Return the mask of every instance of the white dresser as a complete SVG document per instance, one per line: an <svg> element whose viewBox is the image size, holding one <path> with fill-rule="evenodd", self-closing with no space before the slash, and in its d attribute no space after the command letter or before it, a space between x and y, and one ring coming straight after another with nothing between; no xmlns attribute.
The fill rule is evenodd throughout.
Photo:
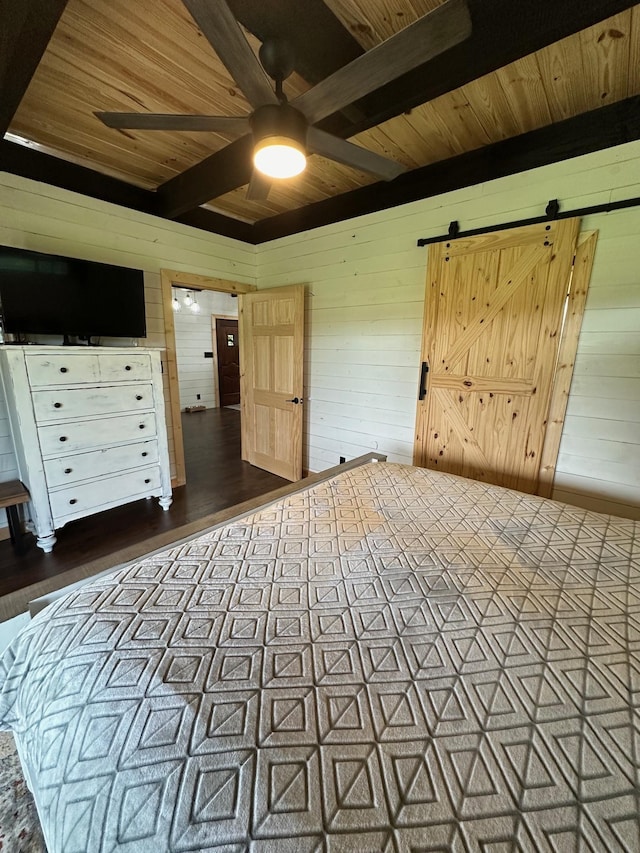
<svg viewBox="0 0 640 853"><path fill-rule="evenodd" d="M40 547L48 553L56 542L55 531L70 521L148 496L158 496L165 511L172 502L160 356L159 351L145 348L2 346L0 350L0 366L18 464L19 476L31 494L31 520Z"/></svg>

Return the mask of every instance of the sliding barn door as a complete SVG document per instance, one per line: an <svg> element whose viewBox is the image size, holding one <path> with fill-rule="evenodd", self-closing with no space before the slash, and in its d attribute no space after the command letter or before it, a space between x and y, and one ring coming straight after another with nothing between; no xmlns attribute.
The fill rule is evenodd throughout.
<svg viewBox="0 0 640 853"><path fill-rule="evenodd" d="M240 359L242 426L242 460L292 481L300 480L302 473L304 291L302 284L288 287L255 292L241 296L240 317Z"/></svg>
<svg viewBox="0 0 640 853"><path fill-rule="evenodd" d="M563 317L580 220L565 220L470 237L431 246L429 252L423 340L423 382L418 410L414 464L530 492L536 492Z"/></svg>

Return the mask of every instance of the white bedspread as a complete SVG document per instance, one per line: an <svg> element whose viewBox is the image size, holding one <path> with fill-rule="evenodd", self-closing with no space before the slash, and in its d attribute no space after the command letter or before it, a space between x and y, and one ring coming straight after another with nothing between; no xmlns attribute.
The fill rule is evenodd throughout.
<svg viewBox="0 0 640 853"><path fill-rule="evenodd" d="M50 606L23 631L0 661L0 726L15 728L51 853L78 851L201 851L273 853L407 851L640 851L640 551L635 523L425 470L383 463L364 465L235 523L92 583Z"/></svg>

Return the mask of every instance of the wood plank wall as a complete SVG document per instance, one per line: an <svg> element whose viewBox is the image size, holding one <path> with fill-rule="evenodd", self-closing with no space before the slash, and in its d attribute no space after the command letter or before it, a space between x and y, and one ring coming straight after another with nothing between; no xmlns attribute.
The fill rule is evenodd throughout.
<svg viewBox="0 0 640 853"><path fill-rule="evenodd" d="M215 364L214 360L204 358L204 351L215 352L212 337L212 315L238 316L238 299L224 293L202 291L196 295L201 308L200 313L195 314L185 307L174 315L177 360L180 400L181 409L191 405L204 405L208 408L215 408L217 404L214 376ZM176 291L180 299L186 294L185 290Z"/></svg>
<svg viewBox="0 0 640 853"><path fill-rule="evenodd" d="M144 273L148 337L139 341L141 345L164 347L165 341L160 276L161 268L179 270L255 284L256 250L253 246L139 213L36 182L3 173L0 177L0 244L142 269ZM0 482L17 476L4 399L0 388ZM172 473L174 464L173 442L167 378L165 372L165 391Z"/></svg>
<svg viewBox="0 0 640 853"><path fill-rule="evenodd" d="M271 287L300 282L307 284L305 424L305 469L316 471L371 450L386 452L392 460L411 462L427 250L415 247L417 238L445 232L450 221L457 218L465 229L542 214L548 199L559 198L564 209L640 195L640 143L631 143L566 162L253 247L132 212L10 175L0 175L0 243L145 268L151 344L163 345L159 276L160 268L182 269ZM555 497L604 511L640 516L640 240L640 209L585 218L584 229L599 229L600 235L556 475ZM0 479L10 479L16 474L3 404L0 400Z"/></svg>
<svg viewBox="0 0 640 853"><path fill-rule="evenodd" d="M307 284L307 319L305 413L305 469L316 471L369 450L381 450L392 460L409 463L412 457L427 249L415 247L417 238L446 232L450 221L457 219L464 230L543 214L548 199L558 198L564 210L640 195L640 142L630 144L448 194L274 241L258 248L258 282L260 288L300 282ZM554 497L599 510L640 518L640 223L640 208L584 218L583 229L599 229L599 240L560 452Z"/></svg>

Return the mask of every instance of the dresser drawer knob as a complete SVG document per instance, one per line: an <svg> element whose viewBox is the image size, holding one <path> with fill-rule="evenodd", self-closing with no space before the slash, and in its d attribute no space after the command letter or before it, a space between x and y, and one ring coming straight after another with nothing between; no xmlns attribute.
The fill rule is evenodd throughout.
<svg viewBox="0 0 640 853"><path fill-rule="evenodd" d="M65 474L70 474L72 472L72 468L65 468L64 471Z"/></svg>
<svg viewBox="0 0 640 853"><path fill-rule="evenodd" d="M58 409L62 407L62 403L58 402L55 402L54 404L54 408Z"/></svg>
<svg viewBox="0 0 640 853"><path fill-rule="evenodd" d="M142 457L146 457L148 454L149 453L145 451L141 453Z"/></svg>
<svg viewBox="0 0 640 853"><path fill-rule="evenodd" d="M68 372L68 368L66 367L61 367L60 370L61 373L65 373Z"/></svg>
<svg viewBox="0 0 640 853"><path fill-rule="evenodd" d="M150 478L147 478L144 480L145 484L149 484L151 482Z"/></svg>
<svg viewBox="0 0 640 853"><path fill-rule="evenodd" d="M69 504L71 505L75 505L77 503L77 499L73 498L69 500Z"/></svg>
<svg viewBox="0 0 640 853"><path fill-rule="evenodd" d="M62 442L68 441L67 440L67 436L60 436L59 440Z"/></svg>
<svg viewBox="0 0 640 853"><path fill-rule="evenodd" d="M143 398L143 396L141 395L136 395L136 399L137 401L141 401Z"/></svg>
<svg viewBox="0 0 640 853"><path fill-rule="evenodd" d="M130 371L131 370L131 366L130 365L126 365L125 368L126 371Z"/></svg>
<svg viewBox="0 0 640 853"><path fill-rule="evenodd" d="M143 424L139 424L139 429L144 429L145 427L145 425Z"/></svg>

